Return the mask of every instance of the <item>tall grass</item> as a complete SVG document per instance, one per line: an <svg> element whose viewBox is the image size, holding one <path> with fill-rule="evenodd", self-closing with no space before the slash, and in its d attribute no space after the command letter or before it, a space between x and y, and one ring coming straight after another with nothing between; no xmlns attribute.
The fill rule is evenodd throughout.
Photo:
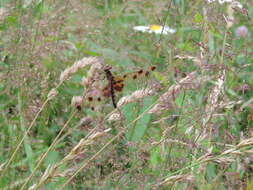
<svg viewBox="0 0 253 190"><path fill-rule="evenodd" d="M252 35L251 18L253 14L253 4L249 1L244 1L220 4L221 0L210 3L200 0L188 2L183 0L171 1L156 0L138 1L108 0L88 1L66 1L52 2L43 1L1 1L0 6L0 82L0 135L0 189L163 189L253 189L252 174L252 151L253 143L252 134L253 120ZM90 102L89 96L107 84L104 70L109 67L114 76L150 67L156 66L156 70L151 73L148 78L144 77L137 80L125 80L124 92L116 93L117 109L113 107L110 98ZM169 35L159 35L134 31L132 26L158 24L175 28L177 33Z"/></svg>

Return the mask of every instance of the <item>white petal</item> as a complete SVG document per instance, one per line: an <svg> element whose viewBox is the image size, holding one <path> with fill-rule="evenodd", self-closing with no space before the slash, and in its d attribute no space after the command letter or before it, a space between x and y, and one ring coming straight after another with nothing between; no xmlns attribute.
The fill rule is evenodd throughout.
<svg viewBox="0 0 253 190"><path fill-rule="evenodd" d="M164 29L164 33L166 31L168 33L172 33L172 34L176 32L176 30L172 28L165 26Z"/></svg>
<svg viewBox="0 0 253 190"><path fill-rule="evenodd" d="M149 27L147 26L134 26L133 29L137 31L140 31L145 32L149 30Z"/></svg>
<svg viewBox="0 0 253 190"><path fill-rule="evenodd" d="M161 34L172 34L176 32L176 30L171 28L167 26L162 27L161 25L160 29L158 26L159 29L154 29L151 27L152 25L150 26L137 26L133 27L134 30L139 31L151 33L159 34L163 33Z"/></svg>
<svg viewBox="0 0 253 190"><path fill-rule="evenodd" d="M233 3L232 1L232 6L235 7L237 7L241 9L243 8L243 6L240 2L236 1L234 1Z"/></svg>

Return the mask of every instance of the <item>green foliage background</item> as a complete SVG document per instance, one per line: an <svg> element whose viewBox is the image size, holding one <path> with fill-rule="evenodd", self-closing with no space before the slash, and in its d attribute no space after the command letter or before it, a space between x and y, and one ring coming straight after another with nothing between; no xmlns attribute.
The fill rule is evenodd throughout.
<svg viewBox="0 0 253 190"><path fill-rule="evenodd" d="M63 164L58 170L63 173L69 169L74 171L93 156L112 138L124 130L123 134L113 142L69 183L64 189L227 189L253 189L252 180L252 144L245 146L238 155L232 153L224 156L222 153L246 139L252 139L253 115L252 99L253 95L253 54L252 26L253 2L244 0L240 1L244 9L234 9L234 22L232 28L227 28L224 18L227 14L228 3L221 5L217 2L208 4L205 0L190 1L180 0L109 0L37 1L1 0L0 5L0 59L0 175L0 189L20 189L35 168L39 159L52 143L61 129L74 111L70 104L72 96L82 95L84 89L80 83L83 76L87 76L88 68L78 71L58 89L58 95L45 106L8 169L3 169L34 118L47 98L48 92L58 84L60 75L65 69L84 57L95 56L103 57L106 63L111 65L115 74L130 72L138 68L147 68L152 65L156 65L157 69L150 77L161 83L162 89L156 95L124 106L121 110L125 118L120 122L101 122L113 109L109 101L104 103L105 107L102 112L94 112L89 109L84 109L76 114L54 149L50 151L43 163L24 189L38 182L48 166L58 163L94 128L100 126L100 130L107 128L112 128L108 135L94 142L85 148L85 153L81 154L70 163ZM195 70L198 76L208 77L207 82L203 82L198 89L182 90L173 100L174 106L159 113L149 114L144 112L184 76ZM215 110L208 124L203 126L208 102L222 70L226 71L222 94L219 94L218 103L228 105ZM167 25L178 30L174 35L158 35L133 31L133 26L151 24ZM44 189L59 189L70 177L70 175L54 177L43 184ZM118 95L117 99L141 88L146 85L146 79L142 79L138 84L132 81L127 82L125 91ZM80 127L78 123L82 117L91 117L94 123L91 128ZM176 59L176 55L199 57L203 53L201 66L190 59ZM248 36L238 37L235 31L238 26L246 26L249 32ZM165 184L167 178L181 174L181 178ZM212 155L212 159L202 163L197 159ZM209 135L197 142L197 140L207 130ZM205 65L210 69L204 69Z"/></svg>

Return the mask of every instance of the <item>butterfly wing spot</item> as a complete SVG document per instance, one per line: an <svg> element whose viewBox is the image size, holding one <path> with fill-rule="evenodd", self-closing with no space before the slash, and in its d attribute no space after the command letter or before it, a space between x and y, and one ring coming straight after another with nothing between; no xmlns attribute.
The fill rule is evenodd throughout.
<svg viewBox="0 0 253 190"><path fill-rule="evenodd" d="M76 108L78 111L81 111L82 109L81 105L77 105Z"/></svg>
<svg viewBox="0 0 253 190"><path fill-rule="evenodd" d="M139 70L138 73L138 74L142 74L143 72L143 70Z"/></svg>
<svg viewBox="0 0 253 190"><path fill-rule="evenodd" d="M146 77L148 77L150 73L149 71L146 71L145 74Z"/></svg>
<svg viewBox="0 0 253 190"><path fill-rule="evenodd" d="M152 71L156 70L156 66L151 66L151 71Z"/></svg>
<svg viewBox="0 0 253 190"><path fill-rule="evenodd" d="M141 69L134 73L132 73L132 79L134 79L134 80L138 78L139 76L140 78L143 73L145 77L148 77L150 74L150 72L155 70L156 68L156 66L151 66L149 70L145 70ZM127 77L126 75L125 78Z"/></svg>
<svg viewBox="0 0 253 190"><path fill-rule="evenodd" d="M90 102L93 101L93 97L88 97L88 101Z"/></svg>

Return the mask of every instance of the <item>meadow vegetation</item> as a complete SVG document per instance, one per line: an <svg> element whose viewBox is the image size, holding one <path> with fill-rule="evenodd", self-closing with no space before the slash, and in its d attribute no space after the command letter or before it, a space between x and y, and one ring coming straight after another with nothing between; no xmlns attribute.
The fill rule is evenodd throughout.
<svg viewBox="0 0 253 190"><path fill-rule="evenodd" d="M70 0L63 1L29 0L1 0L0 5L0 185L0 190L15 189L28 190L43 189L49 190L60 189L113 189L128 190L132 189L213 190L253 190L253 24L253 1L245 0L224 2L220 0L215 1L199 0ZM109 83L106 78L105 68L109 68L113 76L127 74L140 69L147 70L152 66L157 68L142 77L125 79L123 92L115 93L116 110L110 97L98 101L94 91ZM153 24L172 27L177 31L172 34L158 34L134 31L132 27L140 25L147 26Z"/></svg>

